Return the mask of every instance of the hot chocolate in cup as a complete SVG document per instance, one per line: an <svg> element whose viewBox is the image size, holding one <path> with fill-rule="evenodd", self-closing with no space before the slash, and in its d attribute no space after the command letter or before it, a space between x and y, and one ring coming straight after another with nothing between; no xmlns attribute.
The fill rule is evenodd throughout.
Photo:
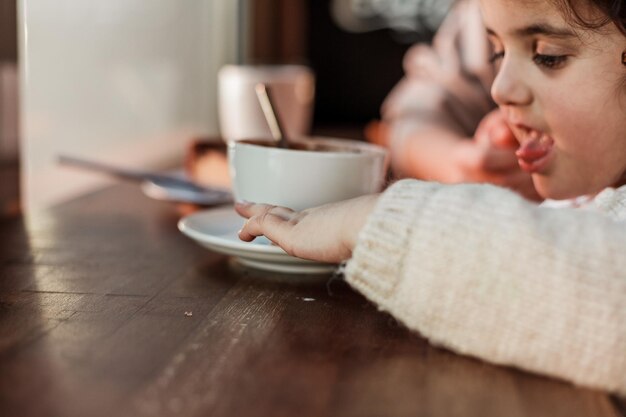
<svg viewBox="0 0 626 417"><path fill-rule="evenodd" d="M278 148L272 139L260 140L243 140L229 143L228 150L229 167L233 185L234 196L237 201L245 201L283 206L298 210L314 207L381 191L384 185L388 163L387 151L382 147L354 140L316 137L292 140L289 149Z"/></svg>

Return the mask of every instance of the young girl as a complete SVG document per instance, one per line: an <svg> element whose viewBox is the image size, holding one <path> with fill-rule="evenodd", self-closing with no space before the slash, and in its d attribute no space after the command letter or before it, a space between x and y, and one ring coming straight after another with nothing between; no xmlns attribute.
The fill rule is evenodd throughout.
<svg viewBox="0 0 626 417"><path fill-rule="evenodd" d="M345 280L379 306L438 345L490 361L559 377L581 384L626 394L626 185L626 0L480 0L483 19L495 52L492 59L498 71L491 92L520 144L517 153L519 165L532 175L534 186L544 199L569 200L558 209L549 204L536 205L508 190L488 185L443 185L415 180L400 180L383 193L298 212L286 208L246 203L236 207L240 214L249 218L239 236L247 242L263 234L295 256L332 263L347 260Z"/></svg>

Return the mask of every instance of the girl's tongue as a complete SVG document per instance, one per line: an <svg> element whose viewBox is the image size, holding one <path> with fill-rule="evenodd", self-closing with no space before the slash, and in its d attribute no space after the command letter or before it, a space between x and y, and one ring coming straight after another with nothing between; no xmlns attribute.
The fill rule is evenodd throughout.
<svg viewBox="0 0 626 417"><path fill-rule="evenodd" d="M552 149L555 141L549 136L545 134L534 131L529 136L529 140L523 143L516 152L516 155L521 168L529 172L536 172L545 166L542 162L546 160Z"/></svg>

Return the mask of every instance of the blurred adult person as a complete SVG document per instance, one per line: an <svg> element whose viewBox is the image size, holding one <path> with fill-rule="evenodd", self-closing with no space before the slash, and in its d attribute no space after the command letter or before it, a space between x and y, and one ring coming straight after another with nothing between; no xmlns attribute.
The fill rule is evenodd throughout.
<svg viewBox="0 0 626 417"><path fill-rule="evenodd" d="M529 174L520 169L515 154L518 145L511 131L489 94L496 72L492 60L492 49L487 40L477 0L458 0L438 30L431 45L418 44L409 49L404 60L405 76L392 90L382 105L382 122L368 126L366 134L371 140L387 146L391 152L392 167L397 177L411 177L445 183L490 183L510 188L533 200L539 199Z"/></svg>

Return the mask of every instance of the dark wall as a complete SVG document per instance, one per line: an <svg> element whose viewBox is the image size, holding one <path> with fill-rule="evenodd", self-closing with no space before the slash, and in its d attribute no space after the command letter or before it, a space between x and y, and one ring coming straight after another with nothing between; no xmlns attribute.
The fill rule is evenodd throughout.
<svg viewBox="0 0 626 417"><path fill-rule="evenodd" d="M16 9L16 0L0 0L0 61L17 61L17 42Z"/></svg>
<svg viewBox="0 0 626 417"><path fill-rule="evenodd" d="M379 116L380 106L385 96L403 75L402 64L403 56L410 45L399 43L388 29L365 33L349 33L337 27L330 14L329 7L330 0L308 0L308 62L316 72L317 80L315 119L315 124L363 124Z"/></svg>
<svg viewBox="0 0 626 417"><path fill-rule="evenodd" d="M330 8L331 0L239 0L250 8L252 18L249 43L251 47L243 62L255 64L281 64L296 63L309 65L316 73L316 88L315 125L362 124L379 117L379 109L385 97L403 75L402 60L410 45L397 39L410 37L412 41L428 41L433 33L419 34L415 33L399 35L387 29L361 33L350 33L340 28L332 18Z"/></svg>

